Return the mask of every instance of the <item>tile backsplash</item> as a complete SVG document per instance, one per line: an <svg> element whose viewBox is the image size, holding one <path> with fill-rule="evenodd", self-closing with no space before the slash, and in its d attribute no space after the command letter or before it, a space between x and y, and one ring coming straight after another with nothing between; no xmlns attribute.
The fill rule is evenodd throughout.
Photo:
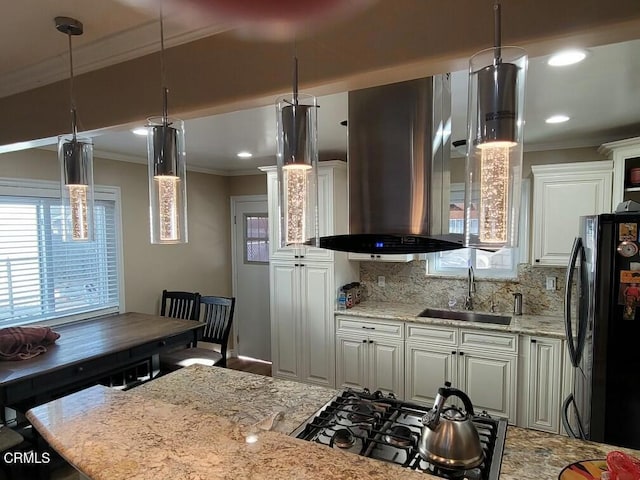
<svg viewBox="0 0 640 480"><path fill-rule="evenodd" d="M366 288L368 298L374 301L382 301L421 304L427 307L448 308L449 299L456 299L455 309L462 309L467 292L467 279L458 277L427 276L425 261L413 261L406 263L361 262L360 271L361 282ZM531 315L543 315L562 316L563 310L565 268L537 267L521 263L518 267L518 278L513 280L486 280L476 278L476 292L474 296L474 310L488 312L493 298L496 313L512 313L514 302L513 293L520 292L523 297L523 313ZM545 289L545 280L547 276L557 277L557 288L553 292ZM385 276L385 287L378 286L378 276Z"/></svg>

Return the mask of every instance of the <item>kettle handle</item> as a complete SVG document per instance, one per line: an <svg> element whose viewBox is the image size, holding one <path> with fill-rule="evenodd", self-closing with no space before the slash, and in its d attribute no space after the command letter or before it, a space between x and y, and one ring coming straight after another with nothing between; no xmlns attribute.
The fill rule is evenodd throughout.
<svg viewBox="0 0 640 480"><path fill-rule="evenodd" d="M474 411L473 406L470 399L467 394L460 390L452 387L447 386L445 387L440 387L438 390L438 394L445 398L445 399L450 396L456 396L462 400L467 415L474 416Z"/></svg>

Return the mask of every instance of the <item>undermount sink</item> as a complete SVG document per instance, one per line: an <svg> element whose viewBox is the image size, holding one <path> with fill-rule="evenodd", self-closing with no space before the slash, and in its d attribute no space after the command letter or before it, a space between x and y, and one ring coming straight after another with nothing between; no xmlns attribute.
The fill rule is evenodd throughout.
<svg viewBox="0 0 640 480"><path fill-rule="evenodd" d="M511 317L507 316L481 313L470 311L458 311L442 310L427 308L420 313L417 317L426 317L440 319L444 319L473 322L497 324L502 325L509 325L511 321Z"/></svg>

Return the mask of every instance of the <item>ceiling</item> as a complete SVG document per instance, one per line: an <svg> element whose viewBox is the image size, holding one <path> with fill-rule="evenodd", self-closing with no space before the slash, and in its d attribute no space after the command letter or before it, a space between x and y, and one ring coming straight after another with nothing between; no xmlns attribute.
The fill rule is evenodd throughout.
<svg viewBox="0 0 640 480"><path fill-rule="evenodd" d="M159 49L158 6L151 0L139 0L88 2L81 0L60 0L53 2L24 0L8 3L3 9L4 17L13 19L0 30L0 44L5 46L0 53L0 98L69 77L67 41L54 27L53 18L59 15L75 16L84 22L85 34L74 38L74 72L78 74L144 55ZM525 119L525 150L536 150L596 146L606 142L640 135L640 39L625 43L591 48L588 57L581 63L566 67L551 67L546 64L547 57L530 59L526 90ZM231 175L255 173L257 166L275 163L275 107L269 106L186 121L187 161L188 169ZM318 131L321 158L345 158L347 130L339 123L347 118L347 93L339 93L319 98ZM195 17L169 10L165 17L165 46L172 46L231 29L229 22L210 17ZM146 156L146 140L131 133L130 126L106 132L94 138L96 156L144 163ZM467 72L454 72L452 76L452 139L466 138L466 108ZM561 113L571 116L571 121L549 126L543 120L551 115ZM243 150L251 151L254 156L250 159L237 158L236 153Z"/></svg>

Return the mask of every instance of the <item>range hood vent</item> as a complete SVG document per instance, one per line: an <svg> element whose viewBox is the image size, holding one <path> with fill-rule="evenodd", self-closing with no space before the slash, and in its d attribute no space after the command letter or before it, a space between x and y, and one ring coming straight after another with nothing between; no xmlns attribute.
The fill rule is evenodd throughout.
<svg viewBox="0 0 640 480"><path fill-rule="evenodd" d="M463 234L449 234L449 207L450 107L451 101L450 76L447 74L348 92L348 134L349 234L320 238L320 247L341 251L380 254L428 253L462 248Z"/></svg>

